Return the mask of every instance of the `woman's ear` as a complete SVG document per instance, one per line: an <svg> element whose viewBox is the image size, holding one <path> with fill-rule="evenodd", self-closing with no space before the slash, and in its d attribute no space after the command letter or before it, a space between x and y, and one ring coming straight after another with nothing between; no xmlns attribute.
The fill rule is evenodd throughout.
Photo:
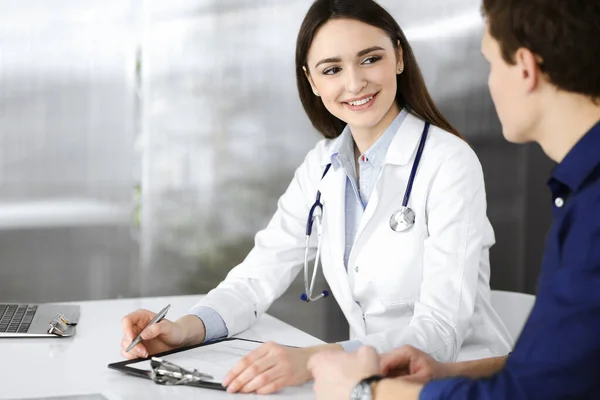
<svg viewBox="0 0 600 400"><path fill-rule="evenodd" d="M397 55L396 53L397 59L397 67L396 71L398 75L402 73L404 69L403 50L401 46L399 39L397 42Z"/></svg>
<svg viewBox="0 0 600 400"><path fill-rule="evenodd" d="M319 93L312 79L305 66L302 67L306 78L311 86L312 90L315 95L315 96L319 96Z"/></svg>

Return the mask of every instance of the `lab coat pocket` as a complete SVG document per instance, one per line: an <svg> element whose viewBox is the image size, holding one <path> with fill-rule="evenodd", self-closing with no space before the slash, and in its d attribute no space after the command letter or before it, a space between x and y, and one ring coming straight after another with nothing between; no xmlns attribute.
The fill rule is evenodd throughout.
<svg viewBox="0 0 600 400"><path fill-rule="evenodd" d="M368 272L373 293L376 293L379 298L384 300L390 307L399 306L410 302L419 297L422 278L422 240L414 235L405 235L401 237L394 232L385 232L377 238L379 245L371 250L368 259L373 260L368 264Z"/></svg>
<svg viewBox="0 0 600 400"><path fill-rule="evenodd" d="M418 297L412 297L408 298L381 298L377 300L381 305L383 314L388 318L395 320L395 321L404 320L407 325L411 320L413 315L415 311L415 303L418 299Z"/></svg>
<svg viewBox="0 0 600 400"><path fill-rule="evenodd" d="M386 309L403 308L407 307L414 308L414 304L419 298L415 296L416 297L404 298L400 298L388 299L386 298L380 299L381 302Z"/></svg>

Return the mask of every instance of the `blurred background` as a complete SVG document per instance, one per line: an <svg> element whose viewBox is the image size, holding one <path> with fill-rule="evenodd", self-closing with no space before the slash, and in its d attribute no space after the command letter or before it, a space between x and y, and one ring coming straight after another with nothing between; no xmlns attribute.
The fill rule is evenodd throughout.
<svg viewBox="0 0 600 400"><path fill-rule="evenodd" d="M212 289L250 251L255 232L266 225L298 165L320 137L311 126L302 109L295 86L294 65L295 37L312 0L54 0L0 0L0 301L47 302L201 293ZM484 29L479 0L379 0L399 22L412 45L434 99L448 119L462 132L483 163L488 197L488 213L498 240L491 253L492 288L535 293L545 234L550 224L550 207L545 182L552 165L536 145L517 146L505 142L486 86L488 68L480 54L480 39ZM333 299L308 305L298 299L304 284L299 277L288 291L268 312L322 339L330 341L347 339L348 326Z"/></svg>

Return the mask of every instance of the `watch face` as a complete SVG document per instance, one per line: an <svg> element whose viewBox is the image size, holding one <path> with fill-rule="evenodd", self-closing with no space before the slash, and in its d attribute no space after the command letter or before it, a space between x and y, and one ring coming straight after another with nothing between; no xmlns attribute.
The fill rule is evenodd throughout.
<svg viewBox="0 0 600 400"><path fill-rule="evenodd" d="M371 388L370 383L364 382L360 382L355 386L351 392L350 399L351 400L370 400L372 399L371 392Z"/></svg>

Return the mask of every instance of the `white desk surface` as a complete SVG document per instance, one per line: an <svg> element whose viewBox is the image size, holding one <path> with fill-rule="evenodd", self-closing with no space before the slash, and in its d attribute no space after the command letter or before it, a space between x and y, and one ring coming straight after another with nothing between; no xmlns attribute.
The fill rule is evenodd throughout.
<svg viewBox="0 0 600 400"><path fill-rule="evenodd" d="M0 339L0 399L18 399L105 393L110 400L123 399L170 399L174 398L205 399L262 398L271 400L288 399L314 399L310 383L300 387L287 388L278 394L266 396L252 395L235 395L213 390L188 387L168 387L154 384L152 381L127 375L107 368L107 364L124 359L120 354L120 343L122 338L121 317L138 308L146 308L157 312L167 304L173 305L166 318L174 320L185 314L201 296L178 296L174 297L127 299L81 302L81 316L75 337L65 339L57 338ZM293 346L307 346L324 343L318 339L268 315L264 315L254 327L242 333L239 337L263 341L272 341Z"/></svg>

